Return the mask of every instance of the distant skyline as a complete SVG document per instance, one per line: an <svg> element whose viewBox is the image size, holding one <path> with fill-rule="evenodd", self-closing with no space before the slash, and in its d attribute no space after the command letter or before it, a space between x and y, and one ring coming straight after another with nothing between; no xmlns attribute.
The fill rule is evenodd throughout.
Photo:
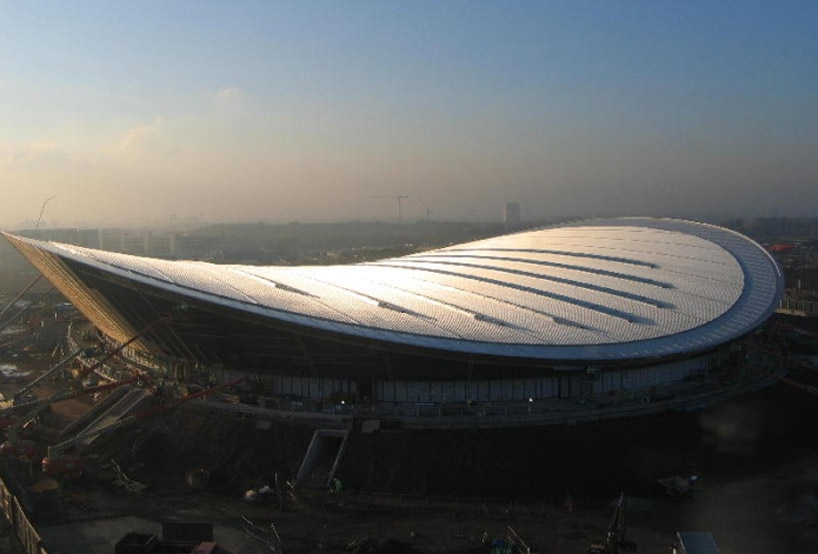
<svg viewBox="0 0 818 554"><path fill-rule="evenodd" d="M159 2L0 2L0 229L36 220L44 200L54 195L43 218L47 226L165 226L174 221L286 223L290 221L397 220L396 195L408 195L402 206L403 221L432 220L501 220L505 202L520 202L523 220L600 215L663 215L696 218L818 215L818 9L815 2L538 2L452 1Z"/></svg>

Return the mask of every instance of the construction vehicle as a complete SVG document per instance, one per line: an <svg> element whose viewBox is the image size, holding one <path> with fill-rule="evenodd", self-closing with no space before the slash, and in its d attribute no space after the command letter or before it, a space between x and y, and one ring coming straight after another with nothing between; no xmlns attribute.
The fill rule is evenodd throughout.
<svg viewBox="0 0 818 554"><path fill-rule="evenodd" d="M141 411L101 428L79 433L75 437L48 448L47 456L42 459L42 469L45 474L54 477L59 477L70 480L80 478L87 459L79 455L67 455L67 451L85 441L100 435L152 417L190 401L236 385L245 379L238 379L184 396Z"/></svg>
<svg viewBox="0 0 818 554"><path fill-rule="evenodd" d="M594 543L589 546L587 554L618 554L622 552L635 550L635 545L631 542L626 540L625 535L626 526L625 519L626 503L624 493L622 493L617 501L611 523L608 530L604 543Z"/></svg>

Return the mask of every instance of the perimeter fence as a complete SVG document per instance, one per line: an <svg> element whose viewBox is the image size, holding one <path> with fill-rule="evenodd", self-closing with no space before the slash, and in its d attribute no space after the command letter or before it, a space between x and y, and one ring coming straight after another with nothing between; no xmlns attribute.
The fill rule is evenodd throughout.
<svg viewBox="0 0 818 554"><path fill-rule="evenodd" d="M49 551L43 543L42 539L34 527L24 509L20 501L11 491L0 475L0 509L2 509L3 514L10 524L12 533L20 542L27 554L49 554Z"/></svg>

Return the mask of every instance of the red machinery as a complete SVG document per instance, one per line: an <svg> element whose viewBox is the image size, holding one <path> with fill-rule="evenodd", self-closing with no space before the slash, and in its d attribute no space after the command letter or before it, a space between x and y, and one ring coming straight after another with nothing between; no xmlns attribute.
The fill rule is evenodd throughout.
<svg viewBox="0 0 818 554"><path fill-rule="evenodd" d="M152 417L187 402L235 385L245 380L238 379L173 400L161 405L155 406L131 415L102 428L87 432L81 433L68 440L48 448L48 455L42 459L42 469L45 474L52 476L60 476L71 479L79 478L84 467L84 458L80 456L65 456L66 451L84 440Z"/></svg>
<svg viewBox="0 0 818 554"><path fill-rule="evenodd" d="M147 375L135 372L135 376L131 379L115 383L79 390L65 390L46 399L41 399L14 405L0 412L0 428L8 428L6 441L0 445L0 456L19 456L24 455L29 457L37 454L37 449L32 441L21 441L18 435L24 425L35 418L51 404L59 401L99 392L134 382ZM157 319L140 330L128 340L80 373L74 382L78 382L112 358L137 339L147 333L172 321L174 316L168 316ZM81 353L83 349L78 349L52 367L42 375L14 395L15 400L20 398L40 381L73 359ZM13 414L26 410L25 415L18 417Z"/></svg>
<svg viewBox="0 0 818 554"><path fill-rule="evenodd" d="M27 424L32 421L52 404L57 402L90 394L114 389L120 386L136 382L139 377L134 377L123 381L96 386L86 389L59 393L51 397L16 405L6 409L3 413L3 422L7 428L6 433L6 441L0 444L0 457L19 456L33 457L39 454L39 450L31 440L21 440L20 434ZM17 417L16 412L25 412Z"/></svg>

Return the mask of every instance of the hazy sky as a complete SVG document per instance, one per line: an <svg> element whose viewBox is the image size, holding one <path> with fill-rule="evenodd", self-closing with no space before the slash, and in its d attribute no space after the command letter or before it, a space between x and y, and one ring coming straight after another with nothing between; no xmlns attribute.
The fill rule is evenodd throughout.
<svg viewBox="0 0 818 554"><path fill-rule="evenodd" d="M818 2L638 1L345 1L311 2L99 1L0 1L0 227L12 228L36 218L44 199L53 196L44 216L45 225L165 224L172 220L249 221L396 220L396 202L388 196L405 193L405 220L424 217L423 201L437 219L498 219L506 201L520 201L525 218L619 214L686 216L818 215Z"/></svg>

